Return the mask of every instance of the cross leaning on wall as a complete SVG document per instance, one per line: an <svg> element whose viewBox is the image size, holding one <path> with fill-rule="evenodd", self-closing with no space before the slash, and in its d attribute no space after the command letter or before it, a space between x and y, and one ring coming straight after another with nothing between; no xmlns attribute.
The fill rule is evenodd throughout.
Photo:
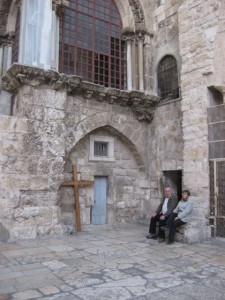
<svg viewBox="0 0 225 300"><path fill-rule="evenodd" d="M75 207L75 213L76 219L75 217L75 222L77 229L77 231L81 231L80 211L79 196L79 187L82 186L89 186L94 184L94 181L92 181L82 180L78 181L77 176L77 169L76 165L74 165L72 166L73 176L73 181L67 181L63 182L62 186L73 186L74 188Z"/></svg>

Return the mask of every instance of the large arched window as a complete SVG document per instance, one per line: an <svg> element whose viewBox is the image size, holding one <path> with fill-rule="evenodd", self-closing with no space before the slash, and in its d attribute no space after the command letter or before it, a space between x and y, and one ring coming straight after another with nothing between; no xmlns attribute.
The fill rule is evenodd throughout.
<svg viewBox="0 0 225 300"><path fill-rule="evenodd" d="M179 98L179 90L178 77L177 64L176 60L173 56L167 55L163 57L159 64L158 69L158 94L161 100L169 100Z"/></svg>
<svg viewBox="0 0 225 300"><path fill-rule="evenodd" d="M125 78L126 62L124 50L124 45L122 39L122 25L119 12L113 0L69 0L69 7L65 9L60 21L60 42L59 65L59 71L62 73L81 76L84 80L109 87L124 89L126 86Z"/></svg>

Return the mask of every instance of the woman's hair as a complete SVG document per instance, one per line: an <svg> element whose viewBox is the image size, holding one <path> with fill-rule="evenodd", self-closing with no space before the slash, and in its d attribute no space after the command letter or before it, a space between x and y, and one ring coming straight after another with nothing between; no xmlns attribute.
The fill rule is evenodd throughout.
<svg viewBox="0 0 225 300"><path fill-rule="evenodd" d="M182 194L185 193L189 196L190 196L190 191L188 190L184 190L183 189Z"/></svg>

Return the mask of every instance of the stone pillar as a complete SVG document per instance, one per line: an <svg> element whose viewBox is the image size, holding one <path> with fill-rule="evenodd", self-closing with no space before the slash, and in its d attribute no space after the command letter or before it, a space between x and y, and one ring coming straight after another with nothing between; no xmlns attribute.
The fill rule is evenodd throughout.
<svg viewBox="0 0 225 300"><path fill-rule="evenodd" d="M152 31L151 33L150 30L145 36L144 47L143 45L144 59L144 85L145 91L146 91L151 94L155 94L154 77L154 69L153 65L154 57L153 52L152 39L154 35Z"/></svg>
<svg viewBox="0 0 225 300"><path fill-rule="evenodd" d="M129 40L127 42L127 88L128 90L132 90L132 42L133 41Z"/></svg>
<svg viewBox="0 0 225 300"><path fill-rule="evenodd" d="M5 48L1 47L0 48L0 78L3 74L2 75L3 62L3 49Z"/></svg>
<svg viewBox="0 0 225 300"><path fill-rule="evenodd" d="M58 71L59 59L59 16L62 14L63 8L69 6L69 1L63 0L52 0L52 11L53 9L52 16L52 51L51 68Z"/></svg>
<svg viewBox="0 0 225 300"><path fill-rule="evenodd" d="M132 90L133 88L133 71L132 60L133 62L132 55L132 47L134 36L134 32L133 30L129 28L125 28L123 31L123 35L127 43L127 88L128 90Z"/></svg>
<svg viewBox="0 0 225 300"><path fill-rule="evenodd" d="M133 39L132 46L132 86L134 90L137 90L138 89L137 85L138 79L137 66L137 62L136 53L137 55L136 46L136 39Z"/></svg>
<svg viewBox="0 0 225 300"><path fill-rule="evenodd" d="M21 31L20 40L19 59L19 63L40 67L46 69L50 69L52 60L51 57L52 53L51 46L52 22L52 1L50 0L41 1L37 0L25 0L22 2L21 19Z"/></svg>
<svg viewBox="0 0 225 300"><path fill-rule="evenodd" d="M52 37L52 46L51 63L51 69L56 70L58 70L58 62L57 64L58 58L58 35L57 37L58 31L58 26L59 24L57 16L55 11L53 11L52 14L52 29L51 33Z"/></svg>
<svg viewBox="0 0 225 300"><path fill-rule="evenodd" d="M144 34L141 32L137 32L136 35L136 37L138 41L138 65L139 83L139 90L143 91L144 89L144 78L143 63L144 65L143 56L143 50L144 38Z"/></svg>
<svg viewBox="0 0 225 300"><path fill-rule="evenodd" d="M12 63L12 45L8 45L7 50L7 54L6 58L7 57L6 65L6 69L7 71L10 67Z"/></svg>
<svg viewBox="0 0 225 300"><path fill-rule="evenodd" d="M6 72L10 67L12 63L12 45L14 38L14 34L13 32L9 32L0 37L0 86L1 84L1 78ZM0 115L10 115L11 113L11 94L5 91L1 90L0 91Z"/></svg>
<svg viewBox="0 0 225 300"><path fill-rule="evenodd" d="M2 75L4 75L4 74L8 69L11 66L12 62L12 45L8 44L3 47L3 58L2 71Z"/></svg>

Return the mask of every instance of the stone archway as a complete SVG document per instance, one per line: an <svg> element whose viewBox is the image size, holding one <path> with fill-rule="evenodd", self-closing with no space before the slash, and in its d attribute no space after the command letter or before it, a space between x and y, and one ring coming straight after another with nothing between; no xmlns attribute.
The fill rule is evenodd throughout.
<svg viewBox="0 0 225 300"><path fill-rule="evenodd" d="M130 146L130 148L136 159L140 171L146 172L146 164L143 158L147 156L147 144L144 142L146 141L145 130L147 125L139 122L134 119L129 123L126 118L122 118L112 114L104 112L102 112L95 115L93 115L86 118L81 122L77 126L73 131L69 131L65 139L66 141L66 157L69 153L81 139L92 131L102 127L109 126L113 130L117 131L121 138L127 142Z"/></svg>
<svg viewBox="0 0 225 300"><path fill-rule="evenodd" d="M149 198L150 187L145 186L142 191L142 183L147 182L145 173L143 167L144 162L135 145L120 131L110 125L100 126L95 125L88 129L86 125L82 122L86 129L84 134L80 135L73 147L71 147L65 162L65 180L71 180L71 175L72 165L76 165L78 172L78 179L87 180L93 180L102 178L107 180L106 219L108 223L113 223L119 221L133 221L141 218L144 198L143 195L147 193ZM61 207L62 217L62 222L66 227L67 231L73 230L75 212L74 209L74 197L72 188L62 186L59 190L59 201L58 205ZM80 198L81 222L84 226L91 223L92 210L95 206L94 188L92 186L79 189ZM113 144L115 145L114 160L108 160L104 158L99 160L91 157L91 142L93 137L109 139L113 140Z"/></svg>

